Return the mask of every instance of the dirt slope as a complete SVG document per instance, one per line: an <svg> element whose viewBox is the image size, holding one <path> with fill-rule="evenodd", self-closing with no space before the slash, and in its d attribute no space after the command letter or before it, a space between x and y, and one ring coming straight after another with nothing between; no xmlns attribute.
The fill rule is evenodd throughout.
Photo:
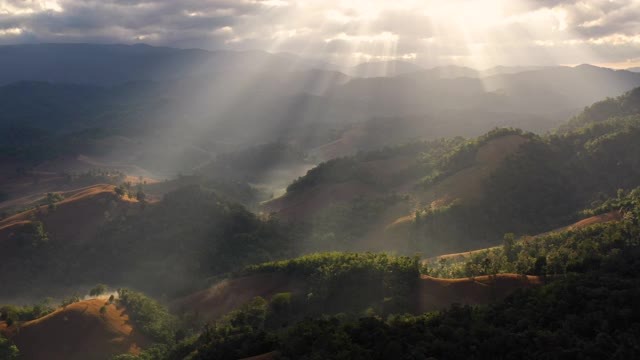
<svg viewBox="0 0 640 360"><path fill-rule="evenodd" d="M122 213L139 211L139 207L135 200L119 197L115 194L113 185L96 185L62 193L65 198L56 204L56 210L51 210L44 206L20 213L0 221L0 244L12 237L13 233L18 230L20 226L33 221L41 221L50 240L79 241L89 241L99 230L100 226L114 216Z"/></svg>
<svg viewBox="0 0 640 360"><path fill-rule="evenodd" d="M120 353L139 353L140 347L145 345L149 342L133 328L124 309L119 309L114 304L106 306L106 313L101 314L100 309L105 303L106 299L93 299L72 304L42 318L3 329L4 333L18 346L21 354L21 360L103 360Z"/></svg>
<svg viewBox="0 0 640 360"><path fill-rule="evenodd" d="M549 234L569 230L574 230L584 228L591 225L611 222L615 221L619 221L623 218L623 214L619 211L613 211L611 212L590 217L567 226L556 229L551 231L536 235L532 238L535 238ZM425 262L432 262L444 259L458 261L463 261L467 258L475 254L488 250L498 248L499 246L481 249L465 252L446 254L429 258Z"/></svg>
<svg viewBox="0 0 640 360"><path fill-rule="evenodd" d="M302 284L288 276L281 274L268 273L270 274L260 274L223 281L208 289L201 291L177 301L171 307L177 311L191 311L196 313L204 319L209 320L217 319L247 303L254 298L259 296L268 299L277 293L290 292L295 292L302 288Z"/></svg>
<svg viewBox="0 0 640 360"><path fill-rule="evenodd" d="M421 202L428 204L435 202L441 205L446 205L452 201L458 199L476 199L483 194L483 181L496 170L508 156L515 153L522 145L528 141L526 137L519 135L508 135L493 139L480 147L476 153L474 165L459 171L444 179L430 187L427 191L420 195ZM439 201L446 198L449 201Z"/></svg>
<svg viewBox="0 0 640 360"><path fill-rule="evenodd" d="M513 274L500 274L493 276L482 276L473 278L453 279L444 279L421 276L415 295L415 313L421 313L445 308L454 303L469 304L485 304L502 298L510 294L517 289L539 285L543 283L541 278L534 276L524 276ZM284 274L272 274L260 274L224 281L209 289L198 292L175 302L172 307L176 311L193 311L204 320L215 320L247 303L259 295L267 299L278 293L285 292L297 292L304 288L302 283Z"/></svg>
<svg viewBox="0 0 640 360"><path fill-rule="evenodd" d="M503 298L521 288L526 288L543 284L542 279L536 276L525 276L514 274L497 274L499 275L481 276L473 278L453 279L443 279L426 276L421 276L416 297L416 312L421 313L445 308L454 303L474 305L479 304L486 304Z"/></svg>

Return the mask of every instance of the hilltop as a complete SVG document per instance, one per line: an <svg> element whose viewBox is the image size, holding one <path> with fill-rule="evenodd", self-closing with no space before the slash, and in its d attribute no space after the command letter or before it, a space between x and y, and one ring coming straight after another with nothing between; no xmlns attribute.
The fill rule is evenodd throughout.
<svg viewBox="0 0 640 360"><path fill-rule="evenodd" d="M20 359L31 360L49 359L54 360L106 360L115 355L124 353L139 354L142 348L151 342L134 327L125 308L112 304L105 305L107 297L77 302L57 310L41 318L7 327L5 323L0 323L0 332L16 344L20 351Z"/></svg>

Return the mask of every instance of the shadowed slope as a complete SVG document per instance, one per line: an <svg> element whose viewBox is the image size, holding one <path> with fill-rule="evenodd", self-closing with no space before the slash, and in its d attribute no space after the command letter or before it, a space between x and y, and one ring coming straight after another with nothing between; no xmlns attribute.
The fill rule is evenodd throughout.
<svg viewBox="0 0 640 360"><path fill-rule="evenodd" d="M543 284L543 280L539 277L535 276L525 276L514 274L497 274L499 275L481 276L472 278L452 279L447 279L435 278L423 275L419 282L416 301L417 305L416 312L421 313L445 308L454 303L471 305L486 304L504 298L518 289L531 287Z"/></svg>

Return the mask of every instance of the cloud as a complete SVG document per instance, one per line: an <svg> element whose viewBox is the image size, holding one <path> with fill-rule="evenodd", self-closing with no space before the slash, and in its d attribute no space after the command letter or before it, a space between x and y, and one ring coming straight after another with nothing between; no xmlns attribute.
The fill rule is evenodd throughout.
<svg viewBox="0 0 640 360"><path fill-rule="evenodd" d="M258 49L289 52L341 62L356 62L364 59L410 59L428 65L454 62L480 67L526 60L548 63L609 62L623 62L640 56L640 0L493 0L489 1L457 0L442 1L426 0L244 0L0 0L0 43L43 42L76 42L145 43L182 47L198 47L210 49Z"/></svg>

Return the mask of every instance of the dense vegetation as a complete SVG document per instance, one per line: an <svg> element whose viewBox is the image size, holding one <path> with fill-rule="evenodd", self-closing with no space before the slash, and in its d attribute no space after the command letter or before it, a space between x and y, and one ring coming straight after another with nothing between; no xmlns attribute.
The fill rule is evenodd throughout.
<svg viewBox="0 0 640 360"><path fill-rule="evenodd" d="M407 205L408 198L390 193L329 206L309 220L310 230L260 217L226 199L214 186L187 186L167 194L161 202L110 218L93 241L74 243L49 240L44 224L36 219L19 227L7 245L20 244L13 258L4 259L0 267L3 286L18 294L45 290L48 283L78 284L100 281L111 284L125 284L170 299L205 287L222 275L281 274L296 284L293 290L267 299L257 298L218 321L201 326L194 320L173 317L162 305L136 292L121 288L118 302L126 307L132 322L155 343L139 355L120 355L117 360L236 359L274 351L280 359L428 359L493 358L516 359L564 358L605 358L624 359L640 357L640 307L635 301L640 295L640 189L623 191L640 185L640 116L630 103L638 94L634 93L589 108L573 123L585 126L541 137L511 129L497 129L475 140L454 139L410 144L325 162L289 186L288 193L303 192L324 183L358 181L385 190L407 177L428 187L474 165L479 149L493 139L508 135L524 136L528 141L496 168L482 185L482 192L477 199L459 199L444 206L418 208L404 235L411 241L409 251L420 250L426 255L456 250L469 250L504 239L501 246L477 252L461 261L438 261L421 266L418 257L400 257L371 253L320 253L283 261L308 250L349 249L380 223L388 207ZM491 305L475 307L453 305L449 309L425 314L410 314L420 273L442 277L460 277L514 273L541 276L547 284L520 292ZM400 156L414 157L416 165L390 179L381 180L370 177L365 163ZM622 214L620 221L531 237L522 235L542 233L582 218L614 211ZM44 305L0 308L1 320L11 323L41 317L53 309ZM261 150L220 158L220 164L239 162L261 170ZM16 357L16 349L0 338L0 355ZM283 151L299 161L298 155L277 146L262 148L269 155ZM45 200L53 212L59 199L53 192ZM79 300L78 296L65 300L65 304ZM243 188L231 187L244 195Z"/></svg>
<svg viewBox="0 0 640 360"><path fill-rule="evenodd" d="M0 335L0 359L5 360L17 360L19 357L19 349L14 345L7 339Z"/></svg>
<svg viewBox="0 0 640 360"><path fill-rule="evenodd" d="M39 303L28 307L28 305L24 306L6 305L0 306L0 321L5 321L8 326L20 321L28 321L37 319L50 313L55 310L51 299L47 299Z"/></svg>
<svg viewBox="0 0 640 360"><path fill-rule="evenodd" d="M385 320L373 317L354 320L335 317L305 320L292 327L281 339L281 359L480 359L493 358L516 359L542 359L602 358L621 359L636 358L640 353L637 342L640 311L633 299L639 295L637 287L640 283L637 279L621 278L614 274L595 274L584 277L571 277L528 292L515 294L502 303L480 308L455 306L445 311L417 316L397 316Z"/></svg>
<svg viewBox="0 0 640 360"><path fill-rule="evenodd" d="M540 233L569 224L581 218L580 211L599 199L614 196L619 188L631 188L640 183L640 164L637 156L640 152L640 144L635 140L640 134L640 117L614 119L594 124L566 134L543 137L531 137L529 141L521 146L519 151L510 157L485 181L480 201L454 202L449 207L421 211L408 235L417 250L428 253L464 251L497 243L504 233L512 232L519 235Z"/></svg>
<svg viewBox="0 0 640 360"><path fill-rule="evenodd" d="M398 183L422 174L431 172L441 157L454 149L464 141L461 137L450 139L440 139L431 141L413 142L402 145L390 146L375 151L363 152L351 157L338 158L324 162L308 171L306 175L295 180L288 186L287 191L293 193L309 189L320 184L337 183L352 181L357 181L367 184L375 185L385 189L392 187ZM407 171L395 174L390 180L384 181L372 176L365 163L380 160L387 160L398 157L415 157L415 163Z"/></svg>
<svg viewBox="0 0 640 360"><path fill-rule="evenodd" d="M560 127L560 132L564 132L595 123L605 121L612 118L623 117L640 114L640 88L636 88L616 98L609 98L595 103L585 108L585 110L571 119L567 124Z"/></svg>
<svg viewBox="0 0 640 360"><path fill-rule="evenodd" d="M392 193L388 195L374 198L358 197L348 202L341 202L332 204L321 210L304 224L307 230L301 245L302 249L307 252L332 251L351 251L384 249L386 244L375 244L371 241L367 241L375 227L389 220L385 218L387 211L394 206L408 211L412 208L408 196Z"/></svg>
<svg viewBox="0 0 640 360"><path fill-rule="evenodd" d="M245 273L258 273L273 272L286 274L294 279L299 279L304 284L308 311L318 314L340 312L360 312L367 308L383 313L392 313L409 311L411 303L410 299L419 275L419 258L397 257L374 253L321 253L290 260L273 262L247 267Z"/></svg>
<svg viewBox="0 0 640 360"><path fill-rule="evenodd" d="M454 306L445 311L417 316L395 316L385 320L378 318L363 318L356 320L333 317L306 320L295 325L281 339L282 358L299 359L328 358L388 358L392 353L395 358L435 358L440 359L481 358L510 358L529 359L552 358L605 358L622 359L638 357L640 349L636 340L639 336L640 310L634 299L638 294L640 262L640 191L636 190L605 203L594 211L620 210L625 212L624 221L603 225L594 225L582 230L561 232L534 239L525 238L518 242L507 236L503 247L479 254L467 262L463 273L448 272L442 275L470 276L516 270L524 274L548 275L548 284L538 288L516 293L502 302L478 308ZM436 275L447 269L434 269Z"/></svg>
<svg viewBox="0 0 640 360"><path fill-rule="evenodd" d="M535 136L530 133L526 133L520 129L506 128L497 128L479 137L461 142L454 148L447 152L440 154L436 157L432 158L431 162L434 164L434 169L429 173L424 173L423 186L427 187L459 171L472 166L476 164L476 156L480 148L488 143L492 140L511 135L517 135L531 139Z"/></svg>
<svg viewBox="0 0 640 360"><path fill-rule="evenodd" d="M420 359L503 358L507 359L574 358L602 358L625 359L640 356L640 348L635 340L639 337L640 310L635 301L640 289L640 209L639 190L604 203L596 211L604 211L614 207L627 212L624 220L606 225L594 225L580 231L567 231L536 240L524 239L518 242L506 241L502 249L506 266L518 264L525 253L530 259L552 258L558 254L567 253L566 266L554 269L552 260L543 268L548 276L546 285L513 294L504 300L487 306L474 307L455 305L446 310L418 315L391 315L384 317L377 311L328 315L315 314L311 317L301 317L313 302L293 294L279 294L268 301L258 298L213 325L206 326L199 336L188 338L164 353L140 359L235 359L277 350L279 359ZM367 283L359 274L387 274L391 284L397 284L397 271L409 278L417 279L417 263L411 258L394 258L376 254L320 254L287 261L283 261L248 267L247 272L277 271L311 280L312 284L324 283L344 287L343 279L356 279L363 284ZM522 269L522 273L539 273L540 267L535 265ZM506 268L488 271L492 273L510 269ZM348 299L351 294L343 294L343 299Z"/></svg>
<svg viewBox="0 0 640 360"><path fill-rule="evenodd" d="M142 334L149 336L153 341L163 344L170 344L175 340L176 320L165 308L155 301L137 292L122 288L118 290L118 296L117 303L125 308L131 320Z"/></svg>
<svg viewBox="0 0 640 360"><path fill-rule="evenodd" d="M535 237L523 237L517 242L513 234L505 234L503 246L474 253L464 260L443 260L429 264L425 270L429 275L443 277L460 277L508 273L531 274L549 276L565 275L569 272L581 271L588 267L599 266L622 270L622 265L616 264L620 257L638 257L637 248L640 244L640 234L637 220L640 216L640 188L627 193L620 191L617 198L609 199L595 208L582 212L589 215L612 211L617 211L623 214L623 221L594 225L579 229L551 233Z"/></svg>

